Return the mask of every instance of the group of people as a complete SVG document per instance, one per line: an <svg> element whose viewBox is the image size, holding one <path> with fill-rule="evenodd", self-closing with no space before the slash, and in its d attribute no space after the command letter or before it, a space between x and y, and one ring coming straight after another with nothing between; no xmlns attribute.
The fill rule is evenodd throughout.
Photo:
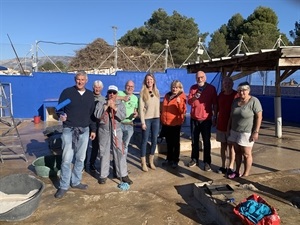
<svg viewBox="0 0 300 225"><path fill-rule="evenodd" d="M89 186L81 183L83 168L87 169L87 164L89 164L89 169L92 173L97 170L95 164L98 154L100 155L99 184L105 184L110 171L110 155L112 150L114 161L114 173L121 181L130 184L134 182L128 177L127 158L128 145L133 132L133 125L132 121L137 117L138 99L133 93L134 88L134 84L132 80L127 81L124 91L119 91L117 86L111 84L108 88L106 96L102 96L103 83L97 79L93 85L93 92L85 87L88 81L88 77L85 71L78 71L75 76L75 85L63 90L59 98L59 103L63 103L68 98L70 103L63 108L63 113L60 114L60 119L63 123L62 140L62 147L63 151L62 155L61 172L58 191L54 194L56 198L62 198L70 187L84 190ZM89 139L92 143L91 155L87 154ZM87 162L89 157L89 163Z"/></svg>
<svg viewBox="0 0 300 225"><path fill-rule="evenodd" d="M222 164L218 171L220 173L226 174L227 177L231 179L242 176L248 176L252 165L252 150L254 143L258 138L260 128L262 120L262 107L260 101L255 97L250 95L250 86L248 82L243 82L238 85L237 91L233 89L233 80L229 77L224 77L222 83L222 92L218 95L217 102L217 131L216 140L221 143L220 151ZM241 166L243 160L244 162L244 170L241 174ZM229 161L226 166L226 161L227 156L228 154ZM234 163L236 163L236 167L234 170Z"/></svg>
<svg viewBox="0 0 300 225"><path fill-rule="evenodd" d="M250 95L250 86L248 82L243 82L238 85L237 92L233 88L233 80L229 77L224 77L222 81L222 89L218 96L215 87L206 82L206 74L202 71L196 72L196 80L197 84L191 86L188 97L188 103L191 107L191 118L190 123L192 142L192 147L191 160L188 165L190 167L197 166L199 158L199 137L201 133L203 144L203 162L205 171L211 171L211 127L216 125L216 140L221 143L220 153L221 157L221 166L217 172L224 174L231 179L242 176L248 176L252 165L252 150L254 143L258 138L260 128L262 120L262 107L260 101L255 97ZM244 171L241 173L241 165L244 160ZM227 156L229 159L228 165L226 163ZM234 163L236 163L236 167L234 170Z"/></svg>
<svg viewBox="0 0 300 225"><path fill-rule="evenodd" d="M141 154L141 170L147 172L149 168L155 170L154 154L157 146L157 140L161 127L163 127L167 145L167 156L163 164L170 165L174 168L178 166L180 151L180 137L181 127L184 122L188 103L191 107L190 118L190 125L192 144L191 160L188 164L189 168L199 164L199 139L201 134L203 142L203 162L205 171L211 171L211 126L217 126L217 141L221 141L221 154L222 164L218 172L227 174L229 178L249 175L252 162L252 147L258 135L262 118L262 108L258 99L250 95L250 87L248 83L239 84L237 91L233 90L233 82L231 78L225 77L222 83L222 92L218 95L214 86L206 82L206 74L202 71L196 72L196 83L190 87L188 96L185 95L182 83L175 79L170 86L170 91L166 93L161 104L160 95L154 75L149 73L145 75L139 97L134 95L134 82L130 80L126 82L124 91L120 91L116 85L109 85L106 96L102 96L103 82L95 81L93 87L93 92L85 88L88 81L86 72L80 71L75 74L75 86L64 89L59 98L59 104L68 98L72 101L63 108L64 114L60 114L60 119L63 123L62 142L62 161L59 187L55 195L56 198L62 198L70 187L80 189L88 189L87 185L81 183L82 171L86 166L88 157L87 152L89 138L92 142L92 148L89 160L89 171L96 171L95 162L99 151L100 159L99 177L98 184L105 184L110 171L110 159L112 151L114 175L129 185L133 183L128 175L127 160L128 146L134 131L133 120L139 116L141 122L142 134L140 150ZM244 156L244 172L240 174L240 168ZM229 151L230 163L226 165L227 151ZM150 149L147 148L149 137L151 141ZM236 168L234 171L234 162L236 162Z"/></svg>

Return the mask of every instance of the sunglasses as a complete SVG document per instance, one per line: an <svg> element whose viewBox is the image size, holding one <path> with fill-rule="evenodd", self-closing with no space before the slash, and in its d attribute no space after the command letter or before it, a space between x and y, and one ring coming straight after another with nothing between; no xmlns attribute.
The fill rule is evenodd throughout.
<svg viewBox="0 0 300 225"><path fill-rule="evenodd" d="M153 97L154 97L154 95L152 91L149 91L150 96Z"/></svg>
<svg viewBox="0 0 300 225"><path fill-rule="evenodd" d="M238 89L238 92L244 92L250 90L248 89Z"/></svg>
<svg viewBox="0 0 300 225"><path fill-rule="evenodd" d="M106 93L110 94L114 94L114 95L118 93L115 91L109 91Z"/></svg>

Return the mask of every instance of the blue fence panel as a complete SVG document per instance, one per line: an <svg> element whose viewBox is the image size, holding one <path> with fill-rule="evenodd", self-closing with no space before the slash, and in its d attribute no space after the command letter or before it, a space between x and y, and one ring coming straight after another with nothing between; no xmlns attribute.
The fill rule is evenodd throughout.
<svg viewBox="0 0 300 225"><path fill-rule="evenodd" d="M47 99L58 99L61 92L64 88L71 86L75 84L74 78L74 74L66 73L46 73L36 72L32 76L12 75L0 75L0 83L10 83L12 88L13 111L16 118L32 118L36 115L40 115L44 120L44 101ZM105 75L89 74L87 88L92 89L93 82L96 80L101 80L104 85L103 96L106 92L109 85L115 85L122 90L125 88L125 84L127 80L133 80L135 83L135 92L139 92L141 89L144 77L147 72L138 72L118 71L116 75ZM169 91L171 82L176 79L182 82L184 87L184 92L188 94L190 86L195 83L195 74L188 74L186 69L167 69L165 73L154 73L156 79L158 88L162 97ZM282 118L283 122L288 122L300 124L299 110L300 106L300 97L287 97L283 96L281 101L282 105ZM274 97L272 96L256 95L262 103L264 120L274 121ZM207 82L212 83L218 90L220 87L219 74L212 73L207 75ZM191 112L189 105L187 113Z"/></svg>

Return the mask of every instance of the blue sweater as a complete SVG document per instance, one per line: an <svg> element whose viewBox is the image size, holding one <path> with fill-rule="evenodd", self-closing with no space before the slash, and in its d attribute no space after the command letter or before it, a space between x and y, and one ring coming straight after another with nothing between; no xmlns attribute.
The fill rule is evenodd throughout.
<svg viewBox="0 0 300 225"><path fill-rule="evenodd" d="M92 132L96 132L96 123L92 119L93 114L95 105L93 92L87 89L85 91L83 95L80 94L75 86L71 87L70 87L63 90L59 98L59 103L63 102L64 100L69 99L71 100L71 103L67 105L62 109L67 115L67 120L63 122L63 126L66 127L87 127L89 126Z"/></svg>
<svg viewBox="0 0 300 225"><path fill-rule="evenodd" d="M264 217L272 214L270 207L265 204L256 202L255 200L246 200L248 201L244 202L240 205L239 212L243 215L245 216L255 224L256 224Z"/></svg>

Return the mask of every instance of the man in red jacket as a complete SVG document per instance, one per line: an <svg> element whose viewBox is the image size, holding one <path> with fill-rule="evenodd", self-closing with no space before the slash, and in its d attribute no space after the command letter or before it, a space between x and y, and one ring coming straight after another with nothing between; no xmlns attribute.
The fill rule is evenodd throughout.
<svg viewBox="0 0 300 225"><path fill-rule="evenodd" d="M202 137L203 143L203 153L204 171L211 171L211 144L210 140L211 136L211 129L212 125L216 123L216 113L217 97L217 93L215 87L211 85L206 82L206 74L202 71L198 71L196 74L196 81L197 83L191 86L188 97L188 103L191 107L191 114L190 112L191 119L190 123L192 140L192 147L191 160L187 166L192 167L199 164L199 142L200 132Z"/></svg>

